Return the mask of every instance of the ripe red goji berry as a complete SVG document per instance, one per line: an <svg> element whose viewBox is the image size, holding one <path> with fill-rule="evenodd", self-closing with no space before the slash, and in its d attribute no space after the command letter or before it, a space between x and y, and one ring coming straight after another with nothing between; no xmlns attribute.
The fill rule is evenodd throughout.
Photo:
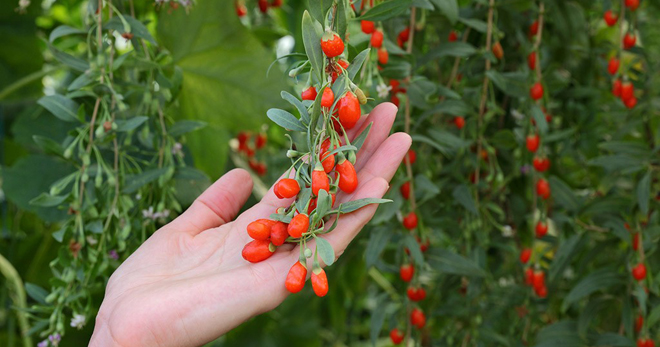
<svg viewBox="0 0 660 347"><path fill-rule="evenodd" d="M296 238L300 238L304 233L308 231L309 227L309 218L307 214L298 214L293 217L291 221L287 227L287 231L290 236Z"/></svg>
<svg viewBox="0 0 660 347"><path fill-rule="evenodd" d="M538 195L544 199L548 199L551 195L550 186L548 182L544 179L542 178L537 181L536 185L536 189L537 195Z"/></svg>
<svg viewBox="0 0 660 347"><path fill-rule="evenodd" d="M426 322L426 318L424 314L420 309L416 308L414 308L411 313L410 319L413 326L414 326L419 329L421 329L424 327Z"/></svg>
<svg viewBox="0 0 660 347"><path fill-rule="evenodd" d="M381 65L385 65L388 63L389 57L388 51L383 47L382 47L378 50L377 55L378 53L378 60Z"/></svg>
<svg viewBox="0 0 660 347"><path fill-rule="evenodd" d="M633 250L637 251L639 248L639 239L640 241L639 233L634 233L632 237L632 246Z"/></svg>
<svg viewBox="0 0 660 347"><path fill-rule="evenodd" d="M538 287L534 287L534 290L537 296L541 298L546 298L547 296L547 287L545 285Z"/></svg>
<svg viewBox="0 0 660 347"><path fill-rule="evenodd" d="M376 29L373 33L370 40L371 45L376 48L380 48L382 45L384 37L383 32L378 29Z"/></svg>
<svg viewBox="0 0 660 347"><path fill-rule="evenodd" d="M548 158L544 158L536 157L533 160L533 165L535 169L539 172L543 172L547 171L550 167L550 162Z"/></svg>
<svg viewBox="0 0 660 347"><path fill-rule="evenodd" d="M463 128L465 124L465 120L464 117L460 116L455 116L457 117L454 117L453 121L455 125L459 130Z"/></svg>
<svg viewBox="0 0 660 347"><path fill-rule="evenodd" d="M343 53L345 47L343 41L337 33L330 31L328 31L323 34L321 41L321 48L324 53L328 58L332 58L338 56Z"/></svg>
<svg viewBox="0 0 660 347"><path fill-rule="evenodd" d="M609 26L610 27L615 25L618 20L618 15L613 13L611 10L609 10L605 12L603 17L608 27Z"/></svg>
<svg viewBox="0 0 660 347"><path fill-rule="evenodd" d="M363 20L361 22L361 29L363 33L367 34L371 34L374 32L375 28L375 24L373 21Z"/></svg>
<svg viewBox="0 0 660 347"><path fill-rule="evenodd" d="M297 195L300 191L300 186L297 180L288 178L283 178L277 183L275 187L276 195L281 198L291 198Z"/></svg>
<svg viewBox="0 0 660 347"><path fill-rule="evenodd" d="M640 1L638 0L625 0L625 6L631 10L632 11L636 11L640 4Z"/></svg>
<svg viewBox="0 0 660 347"><path fill-rule="evenodd" d="M412 279L414 275L414 268L412 264L405 264L400 266L400 278L405 282L410 282Z"/></svg>
<svg viewBox="0 0 660 347"><path fill-rule="evenodd" d="M537 238L541 238L547 234L548 228L547 224L541 221L538 221L535 228L535 234Z"/></svg>
<svg viewBox="0 0 660 347"><path fill-rule="evenodd" d="M304 287L306 279L307 273L307 269L305 265L298 260L290 269L288 273L286 278L285 285L286 289L291 293L297 293L301 291Z"/></svg>
<svg viewBox="0 0 660 347"><path fill-rule="evenodd" d="M332 107L334 100L334 94L331 88L330 89L329 87L324 89L322 96L321 102L321 106L324 107L328 108Z"/></svg>
<svg viewBox="0 0 660 347"><path fill-rule="evenodd" d="M647 271L645 265L641 263L637 265L632 269L632 274L635 279L639 281L643 280L646 276Z"/></svg>
<svg viewBox="0 0 660 347"><path fill-rule="evenodd" d="M534 288L539 288L545 286L545 273L542 271L534 271L532 280L532 284Z"/></svg>
<svg viewBox="0 0 660 347"><path fill-rule="evenodd" d="M347 193L352 193L357 188L358 182L357 174L353 165L353 164L340 154L340 158L334 170L339 174L338 187L343 191Z"/></svg>
<svg viewBox="0 0 660 347"><path fill-rule="evenodd" d="M250 237L256 240L268 240L270 237L272 224L263 223L261 219L251 222L247 227L247 232Z"/></svg>
<svg viewBox="0 0 660 347"><path fill-rule="evenodd" d="M409 160L411 165L415 163L416 161L416 153L413 149L409 149L409 150L405 157L404 158L404 163L408 163L406 162Z"/></svg>
<svg viewBox="0 0 660 347"><path fill-rule="evenodd" d="M262 13L266 13L268 8L268 1L266 0L259 0L258 2L258 6L260 10Z"/></svg>
<svg viewBox="0 0 660 347"><path fill-rule="evenodd" d="M639 338L636 343L637 345L637 347L655 347L655 344L653 340L652 339L644 338Z"/></svg>
<svg viewBox="0 0 660 347"><path fill-rule="evenodd" d="M424 300L426 296L426 292L425 289L421 288L408 287L407 291L407 295L410 300L416 302Z"/></svg>
<svg viewBox="0 0 660 347"><path fill-rule="evenodd" d="M404 227L409 230L411 230L416 228L418 224L418 218L415 212L413 210L404 217L402 222Z"/></svg>
<svg viewBox="0 0 660 347"><path fill-rule="evenodd" d="M270 234L270 239L274 246L278 246L283 245L285 241L288 236L287 224L280 221L278 221L271 227Z"/></svg>
<svg viewBox="0 0 660 347"><path fill-rule="evenodd" d="M448 41L451 42L455 42L457 40L458 36L456 32L455 31L451 31L448 36Z"/></svg>
<svg viewBox="0 0 660 347"><path fill-rule="evenodd" d="M281 7L283 3L283 0L272 0L271 2L271 6L274 7Z"/></svg>
<svg viewBox="0 0 660 347"><path fill-rule="evenodd" d="M620 61L615 57L613 57L609 60L608 65L608 71L611 75L615 75L617 72L619 68L620 65Z"/></svg>
<svg viewBox="0 0 660 347"><path fill-rule="evenodd" d="M625 99L624 103L627 108L630 109L634 108L637 104L637 98L633 96L633 97L626 99Z"/></svg>
<svg viewBox="0 0 660 347"><path fill-rule="evenodd" d="M621 84L621 99L625 101L626 100L632 98L634 95L634 87L632 83L630 82L625 82Z"/></svg>
<svg viewBox="0 0 660 347"><path fill-rule="evenodd" d="M321 161L323 168L326 173L330 173L335 165L335 154L329 154L330 150L329 151L330 143L330 138L326 138L320 147L320 151L319 158ZM333 150L336 149L336 145L333 146Z"/></svg>
<svg viewBox="0 0 660 347"><path fill-rule="evenodd" d="M538 134L535 134L527 136L526 141L526 146L529 151L533 153L534 153L538 150L540 142L540 138Z"/></svg>
<svg viewBox="0 0 660 347"><path fill-rule="evenodd" d="M528 66L530 69L531 70L535 70L537 57L537 53L536 52L532 52L528 55L527 60Z"/></svg>
<svg viewBox="0 0 660 347"><path fill-rule="evenodd" d="M400 192L404 199L409 199L410 197L410 182L408 181L402 184L400 188Z"/></svg>
<svg viewBox="0 0 660 347"><path fill-rule="evenodd" d="M529 286L532 286L533 284L533 278L534 270L530 267L525 270L525 284Z"/></svg>
<svg viewBox="0 0 660 347"><path fill-rule="evenodd" d="M245 245L242 251L242 255L244 259L252 263L257 263L269 258L274 252L274 246L271 250L271 242L267 240L253 240Z"/></svg>
<svg viewBox="0 0 660 347"><path fill-rule="evenodd" d="M361 114L361 110L359 101L355 95L349 91L339 100L337 105L338 111L338 115L339 121L344 128L345 129L352 129L356 124L360 118Z"/></svg>
<svg viewBox="0 0 660 347"><path fill-rule="evenodd" d="M493 55L499 60L501 60L504 56L504 52L502 47L499 41L493 44L492 51Z"/></svg>
<svg viewBox="0 0 660 347"><path fill-rule="evenodd" d="M539 28L539 23L536 19L529 27L529 36L535 36L538 34Z"/></svg>
<svg viewBox="0 0 660 347"><path fill-rule="evenodd" d="M643 326L644 321L644 317L640 314L636 317L635 324L635 330L636 332L640 332Z"/></svg>
<svg viewBox="0 0 660 347"><path fill-rule="evenodd" d="M623 45L626 50L630 49L635 46L636 42L636 36L630 33L626 33L623 39Z"/></svg>
<svg viewBox="0 0 660 347"><path fill-rule="evenodd" d="M310 86L302 92L301 96L302 100L315 100L317 96L317 92L315 87L314 86Z"/></svg>
<svg viewBox="0 0 660 347"><path fill-rule="evenodd" d="M404 335L399 329L395 328L390 331L390 337L393 344L398 345L403 341L404 337Z"/></svg>
<svg viewBox="0 0 660 347"><path fill-rule="evenodd" d="M533 100L538 100L542 98L544 93L544 90L542 85L540 82L536 82L530 89L530 96L531 96Z"/></svg>
<svg viewBox="0 0 660 347"><path fill-rule="evenodd" d="M312 193L317 197L320 190L324 190L329 193L329 179L321 163L317 162L316 166L312 174Z"/></svg>
<svg viewBox="0 0 660 347"><path fill-rule="evenodd" d="M247 9L245 5L241 2L238 2L238 0L235 4L236 12L238 17L244 17L247 13Z"/></svg>
<svg viewBox="0 0 660 347"><path fill-rule="evenodd" d="M520 258L521 263L525 264L529 261L531 257L532 251L530 248L525 248L521 251Z"/></svg>
<svg viewBox="0 0 660 347"><path fill-rule="evenodd" d="M328 292L329 288L328 283L327 276L324 270L320 268L317 268L312 271L311 280L314 292L317 296L321 297L325 296Z"/></svg>
<svg viewBox="0 0 660 347"><path fill-rule="evenodd" d="M398 36L397 36L400 41L404 42L404 43L408 41L410 37L410 27L408 26L406 26L403 30L399 32Z"/></svg>
<svg viewBox="0 0 660 347"><path fill-rule="evenodd" d="M622 83L620 79L618 79L614 81L612 87L612 94L617 97L621 97Z"/></svg>

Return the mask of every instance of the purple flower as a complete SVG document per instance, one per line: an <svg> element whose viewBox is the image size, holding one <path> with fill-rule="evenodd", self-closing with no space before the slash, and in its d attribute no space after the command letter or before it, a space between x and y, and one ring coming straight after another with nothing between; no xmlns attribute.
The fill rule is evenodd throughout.
<svg viewBox="0 0 660 347"><path fill-rule="evenodd" d="M530 171L531 169L530 165L526 164L522 166L520 170L523 175L527 175Z"/></svg>
<svg viewBox="0 0 660 347"><path fill-rule="evenodd" d="M59 342L61 341L61 337L59 333L57 333L49 335L48 339L51 343L54 346L58 346Z"/></svg>
<svg viewBox="0 0 660 347"><path fill-rule="evenodd" d="M116 250L112 249L114 250L109 251L108 255L111 259L116 260L118 260L119 256Z"/></svg>
<svg viewBox="0 0 660 347"><path fill-rule="evenodd" d="M37 345L37 347L47 347L48 345L48 340L44 340L40 342Z"/></svg>

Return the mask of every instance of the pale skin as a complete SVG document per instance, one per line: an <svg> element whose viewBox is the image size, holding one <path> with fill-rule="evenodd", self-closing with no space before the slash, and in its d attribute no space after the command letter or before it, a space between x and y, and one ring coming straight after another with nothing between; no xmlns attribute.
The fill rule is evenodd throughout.
<svg viewBox="0 0 660 347"><path fill-rule="evenodd" d="M277 199L271 188L260 202L240 215L236 216L252 192L252 180L246 171L237 169L227 173L206 190L183 214L157 231L117 269L108 282L104 300L98 314L90 346L198 346L213 340L252 317L276 308L289 294L284 284L289 269L298 259L300 252L298 246L286 245L279 247L274 255L261 263L253 264L242 259L241 250L251 240L246 232L246 226L256 219L268 217L276 208L290 205L293 199ZM373 123L370 134L357 156L355 167L358 173L359 187L351 194L338 193L336 204L363 198L381 198L386 192L390 181L410 147L411 138L405 133L389 134L396 115L396 107L388 102L378 106L349 132L349 137L356 137L369 123ZM330 241L338 258L376 211L376 205L370 205L353 213L341 216L337 228L323 237Z"/></svg>

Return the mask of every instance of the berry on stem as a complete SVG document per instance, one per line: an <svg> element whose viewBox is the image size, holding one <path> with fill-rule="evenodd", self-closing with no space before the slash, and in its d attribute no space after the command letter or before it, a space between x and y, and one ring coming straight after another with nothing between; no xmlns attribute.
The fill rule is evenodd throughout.
<svg viewBox="0 0 660 347"><path fill-rule="evenodd" d="M537 57L537 53L536 52L532 52L528 55L527 60L528 66L530 69L531 70L535 70Z"/></svg>
<svg viewBox="0 0 660 347"><path fill-rule="evenodd" d="M317 162L314 170L312 173L312 193L317 197L320 190L324 190L329 193L329 179L321 163Z"/></svg>
<svg viewBox="0 0 660 347"><path fill-rule="evenodd" d="M338 109L339 121L345 129L350 129L354 127L360 118L361 114L361 110L359 101L355 95L349 91L339 101L337 105Z"/></svg>
<svg viewBox="0 0 660 347"><path fill-rule="evenodd" d="M611 10L609 10L604 13L604 19L607 25L607 26L611 27L615 25L618 20L618 15L613 13Z"/></svg>
<svg viewBox="0 0 660 347"><path fill-rule="evenodd" d="M405 264L400 267L400 278L405 282L410 282L412 279L414 275L414 268L412 264Z"/></svg>
<svg viewBox="0 0 660 347"><path fill-rule="evenodd" d="M465 125L465 121L464 117L460 116L455 116L457 117L454 117L453 121L455 125L459 130L462 129Z"/></svg>
<svg viewBox="0 0 660 347"><path fill-rule="evenodd" d="M329 288L328 283L327 276L324 270L317 266L312 272L311 278L312 286L314 291L317 296L321 297L325 296L328 292Z"/></svg>
<svg viewBox="0 0 660 347"><path fill-rule="evenodd" d="M373 33L370 40L371 45L376 48L380 48L382 45L384 37L383 32L378 29L376 29Z"/></svg>
<svg viewBox="0 0 660 347"><path fill-rule="evenodd" d="M636 42L636 37L635 35L630 33L626 33L623 39L623 43L624 49L628 50L635 46Z"/></svg>
<svg viewBox="0 0 660 347"><path fill-rule="evenodd" d="M632 269L632 274L635 279L639 281L643 280L646 276L647 270L646 271L646 266L642 263L641 263L637 265Z"/></svg>
<svg viewBox="0 0 660 347"><path fill-rule="evenodd" d="M274 252L274 248L271 250L270 244L271 245L270 241L266 240L253 240L245 245L242 251L242 255L244 259L252 263L257 263L269 258Z"/></svg>
<svg viewBox="0 0 660 347"><path fill-rule="evenodd" d="M408 181L406 182L405 182L401 185L400 190L401 194L406 200L410 198L410 182Z"/></svg>
<svg viewBox="0 0 660 347"><path fill-rule="evenodd" d="M608 65L608 71L611 75L615 75L617 72L619 68L620 65L620 61L615 57L613 57L609 60Z"/></svg>
<svg viewBox="0 0 660 347"><path fill-rule="evenodd" d="M317 96L317 92L315 87L313 86L309 86L308 88L303 91L301 95L303 101L304 100L315 100Z"/></svg>
<svg viewBox="0 0 660 347"><path fill-rule="evenodd" d="M501 60L504 56L504 52L500 42L498 41L493 44L492 51L493 55L499 60Z"/></svg>
<svg viewBox="0 0 660 347"><path fill-rule="evenodd" d="M542 85L540 82L536 82L530 89L530 96L531 96L533 100L538 100L542 98L544 93L544 90Z"/></svg>
<svg viewBox="0 0 660 347"><path fill-rule="evenodd" d="M389 57L388 51L383 47L382 47L378 50L377 55L378 53L378 60L381 65L385 65L388 63Z"/></svg>
<svg viewBox="0 0 660 347"><path fill-rule="evenodd" d="M352 163L340 154L340 157L336 166L335 171L339 174L338 187L343 191L347 193L352 193L357 188L358 182L356 171Z"/></svg>
<svg viewBox="0 0 660 347"><path fill-rule="evenodd" d="M324 53L328 58L332 58L338 56L343 53L345 47L343 41L338 34L332 31L326 31L322 37L321 42L321 48Z"/></svg>
<svg viewBox="0 0 660 347"><path fill-rule="evenodd" d="M526 146L529 151L533 153L534 153L538 150L540 142L540 138L538 134L535 134L527 136L526 141Z"/></svg>
<svg viewBox="0 0 660 347"><path fill-rule="evenodd" d="M416 228L418 224L418 218L415 212L413 210L404 217L402 222L404 227L409 230L412 230Z"/></svg>
<svg viewBox="0 0 660 347"><path fill-rule="evenodd" d="M270 233L270 237L271 243L276 246L279 246L285 243L287 237L289 236L287 228L287 224L280 221L277 221L271 228Z"/></svg>
<svg viewBox="0 0 660 347"><path fill-rule="evenodd" d="M363 20L361 22L361 30L366 34L371 34L374 32L375 28L375 24L373 21Z"/></svg>
<svg viewBox="0 0 660 347"><path fill-rule="evenodd" d="M521 263L525 264L529 261L531 257L532 251L530 248L525 248L521 251L520 258Z"/></svg>
<svg viewBox="0 0 660 347"><path fill-rule="evenodd" d="M296 238L301 238L302 234L308 231L309 227L309 218L307 214L299 214L294 216L288 226L287 231L290 236Z"/></svg>
<svg viewBox="0 0 660 347"><path fill-rule="evenodd" d="M414 308L411 313L410 319L413 326L414 326L419 329L421 329L424 327L426 322L426 318L424 314L420 309L416 308Z"/></svg>
<svg viewBox="0 0 660 347"><path fill-rule="evenodd" d="M262 222L262 220L258 220L250 223L247 227L247 232L250 237L256 240L267 240L270 238L271 230L271 225Z"/></svg>
<svg viewBox="0 0 660 347"><path fill-rule="evenodd" d="M545 222L539 221L538 221L535 228L535 234L537 238L541 238L547 234L548 228L547 224Z"/></svg>
<svg viewBox="0 0 660 347"><path fill-rule="evenodd" d="M327 87L326 87L323 92L321 102L321 106L324 107L328 108L332 107L334 100L334 94L331 88Z"/></svg>
<svg viewBox="0 0 660 347"><path fill-rule="evenodd" d="M542 178L537 181L536 188L537 195L538 195L544 199L548 199L551 195L550 186L548 182L544 179Z"/></svg>
<svg viewBox="0 0 660 347"><path fill-rule="evenodd" d="M286 277L285 286L288 291L292 293L297 293L301 291L304 287L305 282L307 274L307 269L305 265L299 261L291 267Z"/></svg>
<svg viewBox="0 0 660 347"><path fill-rule="evenodd" d="M395 345L399 345L403 340L404 338L404 334L397 328L395 328L390 331L390 336L391 340Z"/></svg>
<svg viewBox="0 0 660 347"><path fill-rule="evenodd" d="M282 178L277 184L275 188L277 196L281 198L291 198L297 195L300 191L300 186L298 182L294 179L286 178Z"/></svg>
<svg viewBox="0 0 660 347"><path fill-rule="evenodd" d="M452 30L449 34L448 37L448 41L451 42L455 42L457 40L458 36L456 32Z"/></svg>

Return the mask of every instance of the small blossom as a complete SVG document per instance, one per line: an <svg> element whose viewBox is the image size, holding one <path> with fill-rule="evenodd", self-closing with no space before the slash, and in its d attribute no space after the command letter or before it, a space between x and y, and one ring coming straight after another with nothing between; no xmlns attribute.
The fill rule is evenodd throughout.
<svg viewBox="0 0 660 347"><path fill-rule="evenodd" d="M575 277L575 273L573 269L569 267L563 273L564 278L571 280Z"/></svg>
<svg viewBox="0 0 660 347"><path fill-rule="evenodd" d="M504 227L503 225L502 232L501 230L503 236L506 237L512 237L513 235L513 230L511 226L507 225L505 225Z"/></svg>
<svg viewBox="0 0 660 347"><path fill-rule="evenodd" d="M521 174L526 175L530 172L531 168L529 164L526 164L522 166L520 170L521 170Z"/></svg>
<svg viewBox="0 0 660 347"><path fill-rule="evenodd" d="M44 340L40 342L37 345L37 347L48 347L48 340Z"/></svg>
<svg viewBox="0 0 660 347"><path fill-rule="evenodd" d="M71 327L77 328L78 329L82 329L84 326L86 322L86 318L85 315L80 314L76 314L74 313L73 317L71 320Z"/></svg>
<svg viewBox="0 0 660 347"><path fill-rule="evenodd" d="M521 120L525 117L523 113L519 112L517 109L513 109L511 112L511 116L515 119L517 120Z"/></svg>
<svg viewBox="0 0 660 347"><path fill-rule="evenodd" d="M388 86L383 83L381 83L376 87L379 98L383 99L387 97L389 95L389 91L393 88L390 86Z"/></svg>
<svg viewBox="0 0 660 347"><path fill-rule="evenodd" d="M61 337L59 333L57 333L49 335L48 339L52 345L53 346L58 346L60 341L61 341Z"/></svg>
<svg viewBox="0 0 660 347"><path fill-rule="evenodd" d="M15 10L18 11L20 13L25 13L31 2L30 0L20 0L18 1L18 5L19 7Z"/></svg>
<svg viewBox="0 0 660 347"><path fill-rule="evenodd" d="M154 214L155 216L153 206L151 206L147 209L142 210L142 212L143 218L148 219L155 219Z"/></svg>
<svg viewBox="0 0 660 347"><path fill-rule="evenodd" d="M91 236L87 236L86 241L87 241L89 245L95 245L99 242L96 239Z"/></svg>
<svg viewBox="0 0 660 347"><path fill-rule="evenodd" d="M108 256L112 259L114 260L118 260L119 258L119 256L116 250L113 249L108 252Z"/></svg>
<svg viewBox="0 0 660 347"><path fill-rule="evenodd" d="M184 154L182 151L182 144L178 142L176 142L172 148L172 150L171 150L173 155L180 155L182 158Z"/></svg>
<svg viewBox="0 0 660 347"><path fill-rule="evenodd" d="M138 193L137 195L136 193L135 199L137 200L141 200L142 197L140 193Z"/></svg>

